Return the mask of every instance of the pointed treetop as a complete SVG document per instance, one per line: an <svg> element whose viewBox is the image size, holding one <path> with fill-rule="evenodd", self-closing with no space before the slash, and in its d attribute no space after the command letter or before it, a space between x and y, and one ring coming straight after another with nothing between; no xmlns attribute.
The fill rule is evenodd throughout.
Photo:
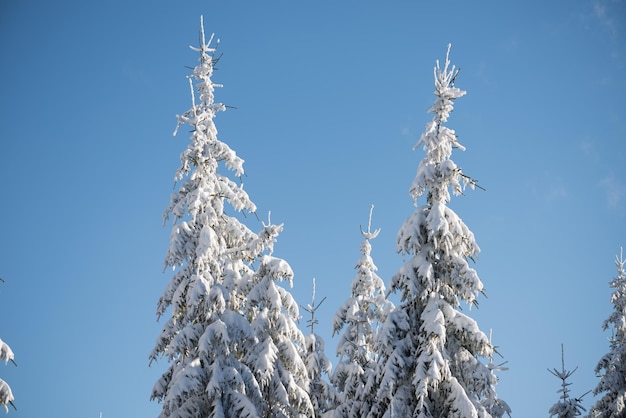
<svg viewBox="0 0 626 418"><path fill-rule="evenodd" d="M617 267L618 271L618 276L626 276L626 270L624 266L625 266L626 262L623 257L623 249L624 248L620 247L620 255L615 257L617 258L616 259L615 263Z"/></svg>
<svg viewBox="0 0 626 418"><path fill-rule="evenodd" d="M427 111L434 114L432 120L427 123L425 129L413 149L423 146L426 155L420 164L417 174L410 189L410 194L414 200L414 204L418 204L416 200L428 190L427 199L429 203L439 202L446 203L450 201L450 194L447 188L451 188L454 194L462 194L465 185L475 186L470 178L465 176L451 159L452 152L454 148L466 150L459 142L455 131L444 125L454 108L454 100L465 95L465 91L454 86L455 80L460 70L450 64L449 56L450 50L449 44L443 69L437 59L434 69L435 102Z"/></svg>
<svg viewBox="0 0 626 418"><path fill-rule="evenodd" d="M435 95L440 98L431 109L430 111L437 114L440 118L440 123L446 122L449 115L453 109L452 100L464 96L467 92L454 86L454 82L460 71L460 68L457 69L453 64L451 68L450 67L449 53L450 55L451 44L448 45L443 71L440 66L439 60L436 60L436 67L434 68L435 86Z"/></svg>
<svg viewBox="0 0 626 418"><path fill-rule="evenodd" d="M569 394L570 390L568 387L572 384L567 382L567 379L577 370L578 366L572 370L566 370L564 366L564 348L562 343L562 367L560 371L555 368L551 370L547 370L562 381L561 388L558 392L561 392L561 400L555 404L549 409L550 417L555 416L558 418L572 418L581 415L586 409L581 405L582 399L589 391L578 398L570 399Z"/></svg>
<svg viewBox="0 0 626 418"><path fill-rule="evenodd" d="M559 391L562 392L561 398L565 401L569 398L569 390L567 386L571 385L565 381L576 371L578 367L577 367L572 370L565 370L564 363L564 349L563 344L561 345L562 351L562 367L561 372L555 368L551 370L549 368L548 371L556 377L562 380L562 389Z"/></svg>
<svg viewBox="0 0 626 418"><path fill-rule="evenodd" d="M316 287L315 278L313 278L312 291L312 300L310 305L309 303L306 307L301 305L303 309L311 314L311 319L307 321L308 325L307 326L311 328L311 333L314 333L314 326L319 322L315 317L315 312L326 299L325 296L316 306L315 301L315 297Z"/></svg>
<svg viewBox="0 0 626 418"><path fill-rule="evenodd" d="M370 208L370 212L369 216L367 232L364 232L362 228L359 229L361 229L361 233L364 237L365 239L369 240L377 237L380 232L380 228L372 232L371 229L372 212L373 212L374 205L372 204Z"/></svg>
<svg viewBox="0 0 626 418"><path fill-rule="evenodd" d="M192 108L181 116L177 115L179 121L173 133L175 137L180 126L185 123L193 124L201 119L211 118L219 111L224 111L226 107L223 103L214 103L214 97L213 90L217 87L222 87L222 84L213 83L211 79L215 65L220 57L215 58L214 56L219 44L219 38L216 42L215 47L211 47L214 37L213 33L208 42L206 42L202 15L201 17L199 47L189 46L193 51L200 52L200 64L193 69L192 75L188 76L191 94ZM194 92L194 84L193 79L197 80L196 87L199 93L200 105L197 104ZM204 116L201 115L208 111Z"/></svg>
<svg viewBox="0 0 626 418"><path fill-rule="evenodd" d="M204 27L203 18L202 14L200 18L200 22L199 39L200 47L198 48L191 46L189 47L194 51L203 53L204 54L214 54L219 46L220 40L217 38L215 47L211 47L212 42L214 38L215 33L212 33L210 38L208 42L206 42Z"/></svg>

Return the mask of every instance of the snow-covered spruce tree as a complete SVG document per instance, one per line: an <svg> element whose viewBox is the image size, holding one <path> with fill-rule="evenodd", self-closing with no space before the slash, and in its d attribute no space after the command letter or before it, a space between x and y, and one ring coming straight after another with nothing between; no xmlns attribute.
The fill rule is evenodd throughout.
<svg viewBox="0 0 626 418"><path fill-rule="evenodd" d="M553 369L548 371L556 377L561 380L561 388L557 392L561 394L559 401L549 408L550 417L565 418L573 418L577 416L580 416L585 409L581 403L582 398L570 398L569 393L570 391L568 387L572 384L567 382L567 380L577 369L570 370L566 370L564 366L564 350L562 344L562 366L561 370Z"/></svg>
<svg viewBox="0 0 626 418"><path fill-rule="evenodd" d="M8 414L8 409L7 405L11 405L15 410L16 408L13 402L14 398L12 391L10 387L4 380L0 379L0 405L4 407L5 410ZM6 363L11 362L16 365L14 358L14 354L10 347L4 342L0 338L0 361L4 361ZM0 282L4 281L1 277Z"/></svg>
<svg viewBox="0 0 626 418"><path fill-rule="evenodd" d="M226 203L236 211L255 212L256 207L241 186L220 171L223 166L239 177L243 174L243 160L227 145L219 140L213 120L217 112L225 110L224 104L214 102L214 88L219 86L211 81L215 59L216 47L212 46L213 35L207 42L201 20L200 48L191 48L200 53L200 59L190 78L192 108L178 118L177 130L183 124L190 124L192 134L187 148L181 155L181 165L174 178L180 184L164 214L164 222L173 217L169 248L166 255L165 267L172 267L175 273L158 301L157 314L160 318L168 312L170 316L150 356L151 361L164 357L169 361L169 368L155 384L151 397L164 405L160 417L261 417L267 409L264 382L257 379L265 371L259 371L259 339L250 321L258 305L248 300L247 293L261 277L279 277L281 273L272 270L267 274L268 262L264 257L271 253L274 241L283 226L266 225L258 235L234 217L225 212ZM280 369L280 379L306 386L306 379L290 375L291 366ZM259 272L255 272L255 261L262 260ZM292 402L289 397L279 402ZM296 340L301 339L296 333L292 333Z"/></svg>
<svg viewBox="0 0 626 418"><path fill-rule="evenodd" d="M603 324L603 330L612 329L612 337L610 341L610 351L600 359L595 369L600 381L594 390L594 395L602 395L593 405L588 416L592 418L616 418L626 416L626 272L625 265L626 261L623 257L623 251L620 251L620 256L616 257L617 275L609 284L614 290L611 300L615 310Z"/></svg>
<svg viewBox="0 0 626 418"><path fill-rule="evenodd" d="M480 251L472 232L447 205L450 199L450 188L454 194L461 194L466 186L476 186L451 160L452 148L464 149L458 142L455 132L444 125L453 109L453 101L466 93L453 85L459 71L449 65L449 46L443 69L438 61L434 71L436 101L429 111L435 115L428 124L415 147L423 146L427 156L420 163L410 191L416 206L418 198L426 194L426 201L405 222L397 235L397 251L410 258L391 279L389 292L400 292L402 303L391 312L379 333L380 358L378 372L378 399L371 412L370 417L398 417L467 418L498 416L491 406L504 403L498 400L495 389L497 378L489 367L481 362L481 358L490 359L494 353L494 347L472 318L460 312L462 302L472 306L484 288L476 272L467 262Z"/></svg>
<svg viewBox="0 0 626 418"><path fill-rule="evenodd" d="M309 380L306 366L303 360L305 340L303 335L296 325L299 314L298 306L290 293L275 283L279 281L287 281L292 284L293 272L290 266L284 260L266 255L261 258L259 269L245 290L248 294L246 313L257 338L252 366L264 401L260 416L269 418L278 417L310 417L314 415L314 410L309 393Z"/></svg>
<svg viewBox="0 0 626 418"><path fill-rule="evenodd" d="M351 284L351 295L337 311L333 319L333 334L337 334L343 330L337 346L337 355L339 362L330 380L339 392L340 404L336 410L335 417L365 418L371 409L376 397L375 371L378 358L375 345L378 328L385 320L394 305L385 298L385 286L382 279L376 274L377 268L372 259L370 241L378 236L380 229L371 232L372 204L367 231L360 230L365 239L360 246L361 256L356 265L357 273Z"/></svg>
<svg viewBox="0 0 626 418"><path fill-rule="evenodd" d="M335 407L337 406L338 401L336 392L334 388L323 376L329 377L332 369L332 364L325 354L325 343L323 338L315 333L315 326L318 322L314 314L326 298L324 298L316 306L315 299L315 279L313 279L312 303L303 308L312 315L308 321L311 331L305 338L304 362L305 362L308 376L310 380L310 388L309 393L316 417L328 417L333 416Z"/></svg>

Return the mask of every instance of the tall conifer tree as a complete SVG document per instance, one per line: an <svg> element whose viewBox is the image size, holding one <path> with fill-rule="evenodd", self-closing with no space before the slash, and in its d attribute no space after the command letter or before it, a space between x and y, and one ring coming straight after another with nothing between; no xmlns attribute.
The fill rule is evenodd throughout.
<svg viewBox="0 0 626 418"><path fill-rule="evenodd" d="M201 55L190 79L192 107L178 118L178 126L189 124L192 133L188 147L181 155L181 165L174 178L180 184L164 214L164 221L174 218L165 264L176 271L158 302L157 315L170 315L150 357L152 361L164 356L169 362L169 368L154 385L152 396L163 404L161 417L227 417L312 416L310 401L306 393L308 383L305 369L300 357L302 333L293 326L293 319L298 316L297 308L287 291L275 289L274 281L292 277L291 269L285 261L271 257L274 242L283 225L265 225L257 235L236 218L227 213L228 206L236 211L255 212L256 207L240 184L222 173L232 171L238 179L243 175L243 160L226 144L219 140L213 119L225 106L214 101L214 89L221 86L212 82L216 48L213 44L213 35L207 42L201 21L199 48L192 48ZM276 345L276 350L269 354L262 351L269 337ZM286 397L278 398L272 394L280 384L285 385ZM257 289L261 286L274 291L273 295L264 294ZM261 327L262 316L270 322ZM272 375L277 368L278 378Z"/></svg>
<svg viewBox="0 0 626 418"><path fill-rule="evenodd" d="M481 359L491 359L495 349L473 319L460 311L461 304L474 305L479 294L483 292L483 285L476 271L467 262L480 252L471 231L447 205L450 200L450 189L455 194L461 194L468 185L474 187L475 183L461 171L451 159L453 148L464 150L454 131L444 125L453 109L453 101L467 93L454 85L459 70L449 64L449 48L443 68L437 63L434 72L436 101L429 111L434 114L415 147L423 146L427 156L420 163L410 191L417 209L405 222L397 235L397 250L409 259L391 279L390 292L400 292L401 302L388 317L379 334L379 341L382 348L378 380L378 401L372 410L370 417L463 418L491 417L488 405L499 403L495 390L497 379L490 368ZM427 199L423 205L417 207L418 199L425 195Z"/></svg>
<svg viewBox="0 0 626 418"><path fill-rule="evenodd" d="M609 284L614 289L611 298L614 310L607 320L603 324L603 330L612 329L612 336L610 340L610 351L600 359L595 369L600 381L594 390L594 395L602 395L590 409L589 418L616 418L626 416L626 271L625 267L626 261L623 257L624 252L620 251L620 255L616 259L617 275Z"/></svg>

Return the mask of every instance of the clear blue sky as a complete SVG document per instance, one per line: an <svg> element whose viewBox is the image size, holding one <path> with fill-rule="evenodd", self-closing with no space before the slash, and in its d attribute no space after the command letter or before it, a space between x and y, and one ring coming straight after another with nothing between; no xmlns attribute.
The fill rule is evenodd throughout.
<svg viewBox="0 0 626 418"><path fill-rule="evenodd" d="M200 15L204 15L206 29L221 39L217 100L236 107L216 117L220 138L246 160L245 188L259 208L259 217L286 224L274 254L289 261L296 274L293 294L303 306L310 300L312 278L317 279L317 301L326 295L316 331L327 340L327 356L336 363L329 319L348 294L370 205L375 205L372 227L382 229L371 253L386 283L404 261L395 252L395 234L414 209L408 190L424 152L412 150L430 116L425 110L433 103L432 69L452 42L451 61L462 69L456 85L469 93L458 101L449 123L468 150L452 158L485 188L452 199L451 205L474 233L482 251L475 265L488 294L471 314L486 333L491 329L510 370L502 374L498 391L519 418L542 417L558 397L559 381L545 369L560 367L562 342L567 368L580 367L572 378L572 395L579 395L596 386L593 368L609 346L601 325L611 312L609 281L617 274L612 260L626 242L626 3L622 1L427 2L407 1L229 2L193 1L3 1L0 5L0 174L2 178L0 256L0 337L12 347L19 367L0 365L0 377L12 385L18 410L9 417L115 418L157 416L161 406L148 400L154 382L167 365L164 361L148 367L148 356L161 329L154 312L157 300L171 275L162 271L169 232L160 219L173 187L173 176L188 139L186 130L172 138L177 115L191 107L185 66L195 66L198 56L187 46L196 45ZM248 225L257 230L261 223L250 215ZM583 402L587 408L594 398L587 394Z"/></svg>

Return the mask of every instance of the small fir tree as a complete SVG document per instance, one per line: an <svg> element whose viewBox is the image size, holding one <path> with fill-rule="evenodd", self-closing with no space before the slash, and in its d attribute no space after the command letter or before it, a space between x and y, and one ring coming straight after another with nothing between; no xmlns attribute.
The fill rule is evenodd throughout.
<svg viewBox="0 0 626 418"><path fill-rule="evenodd" d="M579 398L570 398L569 393L570 391L568 387L572 384L566 381L577 370L577 366L574 370L565 370L564 363L564 357L563 344L562 346L562 366L561 370L553 369L552 370L548 369L549 372L561 380L561 387L558 391L561 395L559 401L556 403L549 409L550 417L556 416L558 418L572 418L580 415L585 409L581 404L582 396Z"/></svg>
<svg viewBox="0 0 626 418"><path fill-rule="evenodd" d="M623 251L620 251L620 256L616 257L617 275L609 284L614 290L610 300L614 308L613 312L603 324L603 330L612 329L612 336L609 343L610 351L600 359L595 369L600 381L594 390L594 395L601 395L590 409L589 418L618 418L626 415L626 274L625 265L626 261L623 257Z"/></svg>
<svg viewBox="0 0 626 418"><path fill-rule="evenodd" d="M280 278L289 267L280 262L280 270L273 270L276 263L267 259L282 226L266 225L258 235L254 233L236 218L225 213L227 204L236 211L255 212L256 208L242 187L222 172L224 167L240 178L243 174L243 160L226 144L219 140L213 119L217 112L225 110L224 104L214 102L214 89L220 86L212 82L216 48L213 44L213 35L207 42L201 19L200 48L191 48L200 53L199 63L189 79L193 107L178 118L177 130L183 124L190 125L192 133L188 147L181 155L181 165L174 179L181 182L164 214L164 222L172 216L174 221L164 267L173 267L175 273L158 302L157 313L159 317L169 312L170 316L150 356L151 361L164 357L169 361L169 368L156 383L151 397L163 403L161 417L260 417L267 409L264 381L259 382L258 342L265 338L251 322L256 320L255 312L260 310L257 302L248 298L248 294L258 280L265 277ZM306 387L305 372L299 377L290 375L293 365L280 370L282 380L289 381L292 389L299 384ZM306 404L306 397L298 395L298 400ZM296 354L286 359L300 360ZM289 337L300 338L294 331ZM254 266L260 260L259 272Z"/></svg>
<svg viewBox="0 0 626 418"><path fill-rule="evenodd" d="M426 193L426 202L407 219L397 235L397 250L410 258L391 279L390 292L400 292L401 302L389 315L379 334L380 352L377 401L369 416L432 418L437 417L477 418L490 416L485 400L497 400L495 389L497 378L489 367L481 362L481 358L490 359L494 353L494 347L472 318L460 311L462 301L472 307L484 287L476 272L467 262L480 252L473 234L457 215L447 205L450 199L450 188L454 194L461 194L468 185L474 188L475 182L465 175L451 159L452 148L464 149L458 141L455 132L444 125L453 109L453 101L466 93L453 85L459 72L449 63L449 45L443 69L437 64L434 71L436 101L429 111L434 114L416 146L422 145L427 154L419 166L410 191L416 205L418 199Z"/></svg>
<svg viewBox="0 0 626 418"><path fill-rule="evenodd" d="M365 240L360 244L361 256L356 265L357 273L351 284L351 295L336 312L333 321L333 335L343 331L337 346L337 354L339 362L331 378L340 395L341 404L336 411L336 416L355 418L366 416L374 403L376 395L375 370L378 357L375 344L379 325L384 322L388 314L393 308L393 303L386 299L384 281L376 274L377 268L371 256L371 240L378 236L380 229L371 232L372 204L370 211L367 231L360 230Z"/></svg>
<svg viewBox="0 0 626 418"><path fill-rule="evenodd" d="M316 311L327 298L323 298L317 305L315 302L315 279L313 279L312 298L311 304L307 305L304 309L311 314L311 318L307 321L311 331L305 338L305 342L304 361L306 365L308 376L310 380L310 396L316 417L330 417L333 413L338 401L336 393L332 385L323 377L329 377L332 369L332 364L325 354L325 343L323 338L315 333L315 325L319 322L315 316Z"/></svg>
<svg viewBox="0 0 626 418"><path fill-rule="evenodd" d="M16 411L17 409L13 403L14 399L14 396L10 387L4 380L0 379L0 405L4 407L5 410L8 414L8 409L7 405L11 405ZM6 365L10 360L16 367L17 365L14 360L14 354L10 347L4 342L0 338L0 361L4 361ZM0 283L5 281L0 277Z"/></svg>

